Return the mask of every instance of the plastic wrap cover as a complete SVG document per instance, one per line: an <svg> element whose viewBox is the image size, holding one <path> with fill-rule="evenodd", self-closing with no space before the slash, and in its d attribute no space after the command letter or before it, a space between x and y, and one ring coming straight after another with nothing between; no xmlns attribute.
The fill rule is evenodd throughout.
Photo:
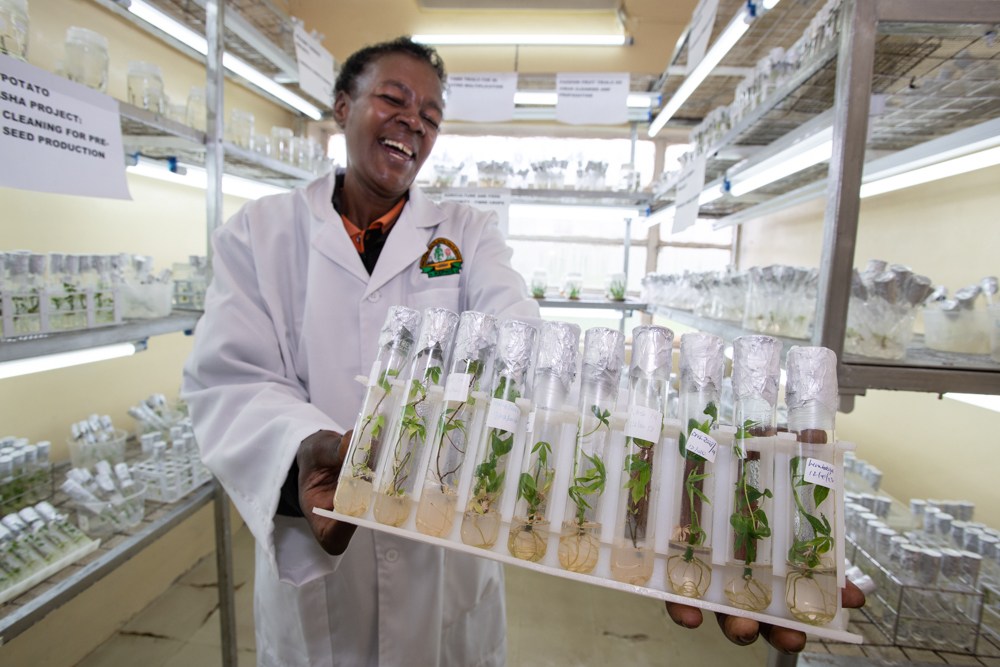
<svg viewBox="0 0 1000 667"><path fill-rule="evenodd" d="M642 372L645 376L668 380L672 366L672 347L674 336L673 330L660 326L644 326L636 327L633 331L633 338L631 362L631 368Z"/></svg>
<svg viewBox="0 0 1000 667"><path fill-rule="evenodd" d="M530 367L538 336L538 330L532 325L516 320L506 320L500 324L496 356L496 378L505 375L521 382Z"/></svg>
<svg viewBox="0 0 1000 667"><path fill-rule="evenodd" d="M543 322L539 339L536 373L546 372L558 378L564 390L568 391L575 377L577 365L580 330L579 325L562 322L550 322Z"/></svg>
<svg viewBox="0 0 1000 667"><path fill-rule="evenodd" d="M796 432L811 428L832 430L835 413L839 406L836 356L833 351L822 347L793 346L788 352L787 359L786 403L788 410L788 421L789 429Z"/></svg>
<svg viewBox="0 0 1000 667"><path fill-rule="evenodd" d="M477 360L484 361L495 346L497 342L498 331L496 318L491 315L476 311L466 311L461 314L457 333L455 339L452 357L453 360Z"/></svg>
<svg viewBox="0 0 1000 667"><path fill-rule="evenodd" d="M402 345L409 346L414 342L420 323L421 317L418 311L402 306L392 306L389 310L379 336L379 348L394 347Z"/></svg>
<svg viewBox="0 0 1000 667"><path fill-rule="evenodd" d="M586 330L582 371L582 381L596 381L609 383L616 388L620 378L622 366L624 362L624 335L617 330L601 327L596 327Z"/></svg>
<svg viewBox="0 0 1000 667"><path fill-rule="evenodd" d="M456 313L444 308L431 307L424 310L422 315L420 333L417 350L422 351L436 347L440 348L443 354L447 354L451 347L453 338L460 318Z"/></svg>
<svg viewBox="0 0 1000 667"><path fill-rule="evenodd" d="M782 343L773 337L762 335L749 335L739 337L734 340L734 355L732 376L735 400L760 397L773 407L777 403L780 374L780 355Z"/></svg>
<svg viewBox="0 0 1000 667"><path fill-rule="evenodd" d="M685 333L681 338L679 367L682 392L709 390L720 391L724 372L723 341L720 337L706 333Z"/></svg>

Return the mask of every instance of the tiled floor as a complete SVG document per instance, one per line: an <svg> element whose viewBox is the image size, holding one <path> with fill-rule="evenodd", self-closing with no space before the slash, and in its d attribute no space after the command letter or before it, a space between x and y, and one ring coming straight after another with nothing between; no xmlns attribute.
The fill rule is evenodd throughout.
<svg viewBox="0 0 1000 667"><path fill-rule="evenodd" d="M711 617L697 631L676 627L666 616L662 602L604 588L535 573L522 568L507 567L508 616L508 656L511 667L559 667L620 664L635 667L646 665L681 665L691 667L740 664L766 665L767 648L763 641L742 649L725 641ZM136 616L122 630L79 663L78 667L217 667L221 664L214 556L202 560L163 595ZM237 616L237 635L240 667L252 667L255 663L252 609L253 541L244 527L234 536L234 555Z"/></svg>

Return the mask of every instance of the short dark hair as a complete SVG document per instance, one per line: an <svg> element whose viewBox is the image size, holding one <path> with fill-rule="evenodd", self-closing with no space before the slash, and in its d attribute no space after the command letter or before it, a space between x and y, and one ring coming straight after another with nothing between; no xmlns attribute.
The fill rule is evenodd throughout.
<svg viewBox="0 0 1000 667"><path fill-rule="evenodd" d="M443 61L437 51L431 47L415 42L408 36L401 36L389 41L366 46L349 56L340 69L335 84L334 93L343 91L353 98L356 93L356 81L363 73L370 63L385 55L396 54L405 54L427 63L434 70L442 84L442 88L446 87L447 77Z"/></svg>

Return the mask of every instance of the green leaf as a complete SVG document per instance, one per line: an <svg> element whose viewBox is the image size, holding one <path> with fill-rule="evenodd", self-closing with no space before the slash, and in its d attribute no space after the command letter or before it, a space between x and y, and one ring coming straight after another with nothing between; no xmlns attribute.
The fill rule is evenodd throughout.
<svg viewBox="0 0 1000 667"><path fill-rule="evenodd" d="M828 496L830 492L830 489L826 487L819 485L815 485L813 492L814 502L817 507L823 503L823 502Z"/></svg>

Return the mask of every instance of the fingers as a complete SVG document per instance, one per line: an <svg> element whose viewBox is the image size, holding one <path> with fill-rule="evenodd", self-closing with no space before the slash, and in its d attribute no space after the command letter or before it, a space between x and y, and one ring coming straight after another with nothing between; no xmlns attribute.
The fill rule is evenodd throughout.
<svg viewBox="0 0 1000 667"><path fill-rule="evenodd" d="M778 626L762 623L760 626L760 633L770 645L780 652L789 654L801 652L804 648L806 643L806 634L800 631Z"/></svg>
<svg viewBox="0 0 1000 667"><path fill-rule="evenodd" d="M677 624L686 628L692 629L700 626L703 620L702 613L700 609L676 603L666 602L666 610L671 619Z"/></svg>
<svg viewBox="0 0 1000 667"><path fill-rule="evenodd" d="M845 608L861 608L865 603L865 595L851 580L846 580L846 585L842 592L842 606Z"/></svg>
<svg viewBox="0 0 1000 667"><path fill-rule="evenodd" d="M757 638L759 634L759 624L755 620L738 616L719 613L716 613L716 619L724 635L732 642L740 646L745 646L753 643Z"/></svg>

